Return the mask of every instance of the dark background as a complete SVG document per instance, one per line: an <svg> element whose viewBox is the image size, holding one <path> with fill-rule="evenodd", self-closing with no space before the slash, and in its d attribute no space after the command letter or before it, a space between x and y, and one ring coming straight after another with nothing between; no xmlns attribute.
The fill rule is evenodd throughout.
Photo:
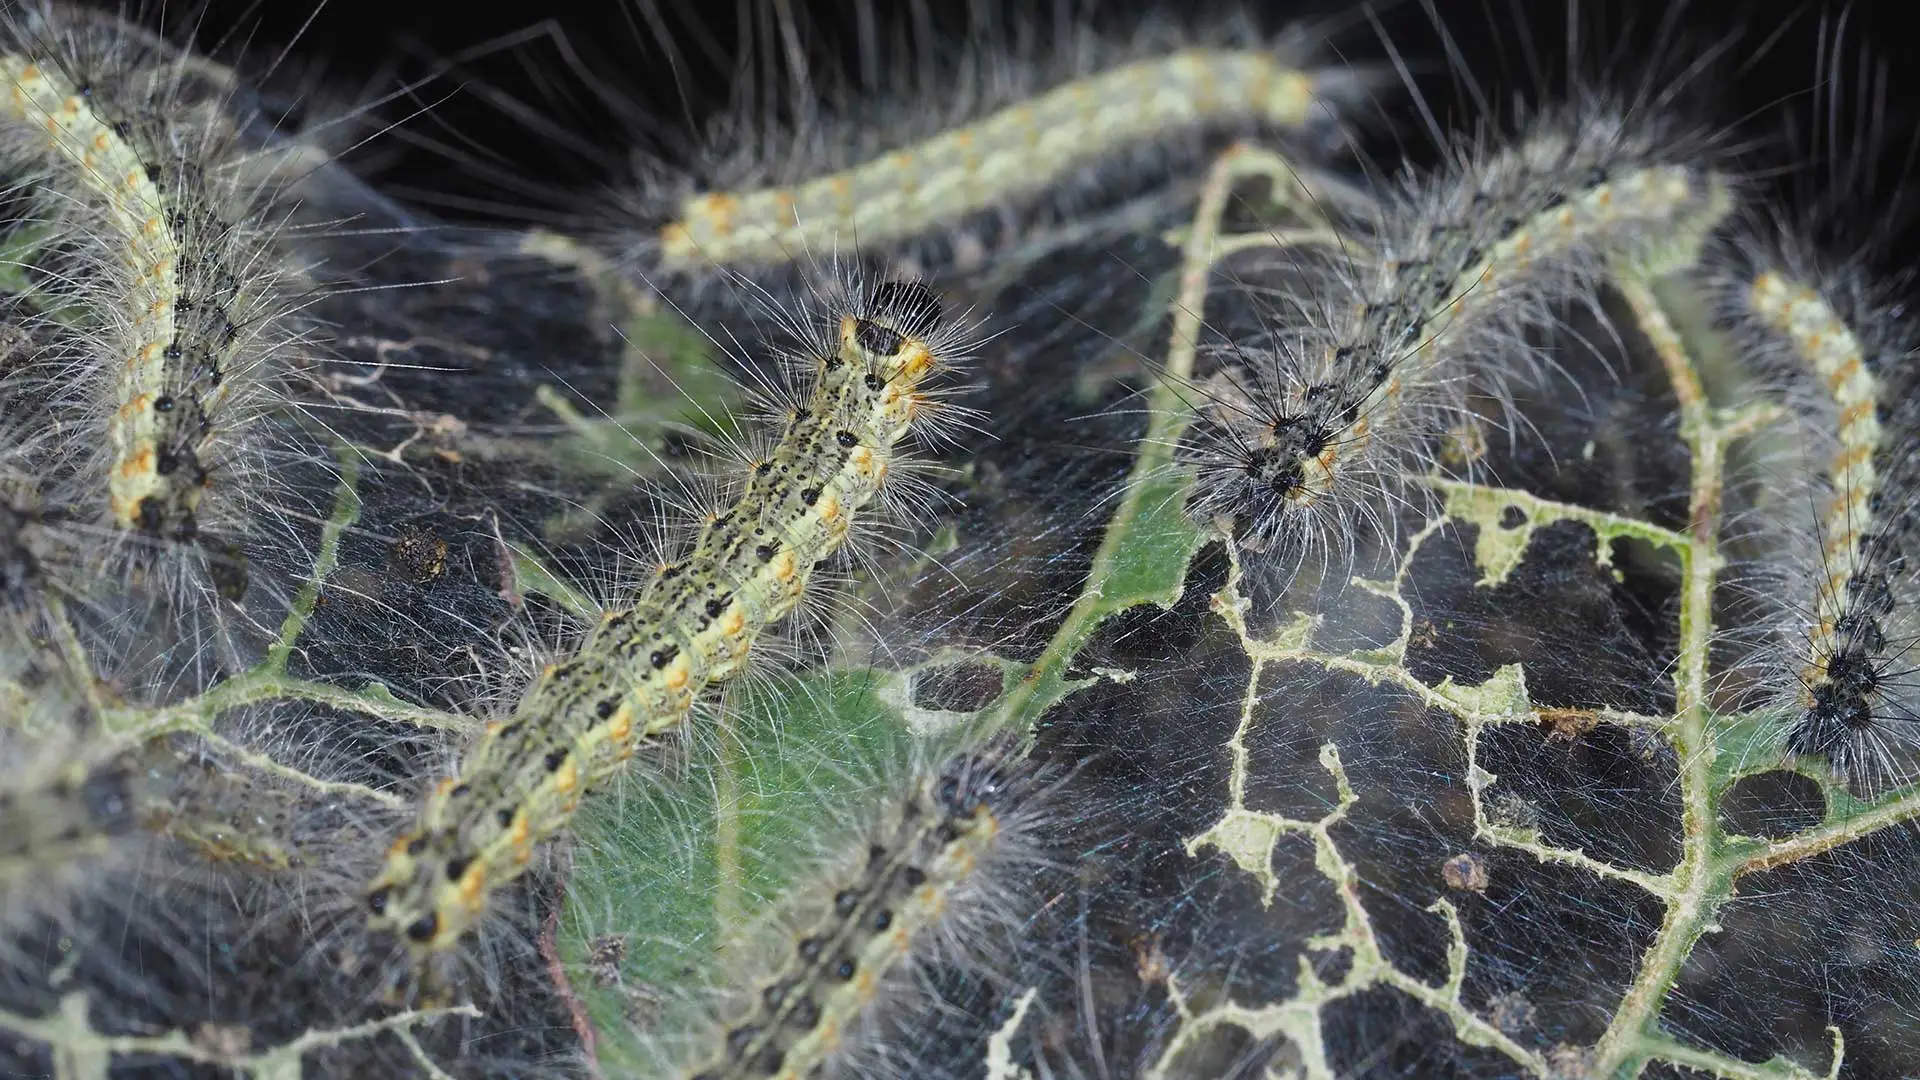
<svg viewBox="0 0 1920 1080"><path fill-rule="evenodd" d="M376 109L381 122L405 121L359 150L358 169L455 217L539 217L630 176L625 150L635 144L660 153L643 129L654 124L667 142L726 101L740 13L764 12L773 0L564 0L532 5L401 0L330 0L317 10L305 0L205 0L204 5L148 9L149 18L227 58L240 51L255 68L286 51L285 75L319 78L335 103L376 98L403 84L417 89ZM1687 96L1687 111L1761 142L1777 138L1787 109L1805 140L1819 82L1837 50L1851 103L1873 58L1885 79L1884 105L1869 109L1879 128L1875 191L1875 231L1886 232L1882 210L1907 173L1920 73L1899 58L1901 4L1694 0L1404 0L1371 12L1333 0L1238 4L1193 0L1173 5L1153 0L1007 0L1007 11L1093 10L1096 18L1119 25L1155 6L1190 20L1197 11L1251 9L1265 24L1282 25L1295 13L1330 17L1337 53L1357 61L1385 61L1388 41L1405 57L1440 119L1477 110L1465 85L1450 76L1442 25L1488 98L1540 97L1529 44L1550 87L1562 86L1568 11L1586 29L1581 70L1604 81L1634 85L1678 78L1692 56L1719 51L1714 67ZM858 0L792 0L793 9L815 25L822 55L851 56L849 29ZM882 21L916 10L942 32L961 25L970 0L873 0ZM686 50L676 71L654 45L655 26L663 26ZM1407 131L1413 157L1430 156L1431 140ZM1394 142L1376 148L1376 160L1399 156ZM1862 124L1854 122L1841 141L1856 146ZM1841 26L1840 49L1821 48ZM698 29L713 45L703 56Z"/></svg>

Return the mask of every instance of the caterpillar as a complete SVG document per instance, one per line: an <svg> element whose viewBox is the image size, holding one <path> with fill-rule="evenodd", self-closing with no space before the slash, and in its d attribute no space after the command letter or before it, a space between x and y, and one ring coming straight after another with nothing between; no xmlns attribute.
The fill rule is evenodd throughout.
<svg viewBox="0 0 1920 1080"><path fill-rule="evenodd" d="M44 625L42 606L44 535L28 483L9 474L4 457L0 457L0 931L11 932L28 917L55 910L47 897L64 895L86 868L118 852L134 826L131 770L115 755L94 745L88 729L93 720L84 692L62 656L37 638ZM0 456L20 446L0 444ZM0 934L0 955L10 946Z"/></svg>
<svg viewBox="0 0 1920 1080"><path fill-rule="evenodd" d="M43 899L49 884L59 891L78 879L85 867L112 854L138 826L132 794L135 774L119 757L98 760L63 734L50 739L26 739L0 727L0 750L6 751L7 769L0 776L0 924L10 929L22 916L52 909Z"/></svg>
<svg viewBox="0 0 1920 1080"><path fill-rule="evenodd" d="M1797 373L1817 400L1797 402L1796 413L1807 416L1811 456L1824 465L1806 500L1818 513L1812 534L1819 554L1812 567L1813 594L1799 663L1797 713L1785 736L1789 753L1824 757L1843 775L1864 785L1901 771L1901 748L1913 749L1914 702L1906 654L1914 632L1905 600L1913 593L1908 550L1914 532L1914 467L1903 433L1915 430L1914 406L1908 402L1914 346L1910 331L1860 290L1840 287L1838 297L1807 282L1831 280L1791 269L1792 262L1763 262L1725 284L1751 333L1744 335L1756 360Z"/></svg>
<svg viewBox="0 0 1920 1080"><path fill-rule="evenodd" d="M690 195L681 202L677 217L659 230L658 250L666 267L787 262L802 253L834 250L839 244L882 248L1001 204L1029 198L1088 165L1145 140L1165 137L1170 130L1210 127L1254 120L1281 129L1299 129L1325 116L1327 110L1314 76L1269 53L1247 50L1188 49L1114 68L1073 82L863 164L788 186Z"/></svg>
<svg viewBox="0 0 1920 1080"><path fill-rule="evenodd" d="M919 283L887 280L855 299L834 321L833 340L819 339L811 352L812 386L789 409L782 434L770 453L752 462L734 504L708 517L685 556L663 564L632 605L606 612L575 655L542 670L509 718L490 724L457 771L428 793L415 826L396 840L366 899L375 932L399 931L417 953L448 949L483 912L489 893L520 875L537 844L563 829L586 791L618 773L637 750L680 728L707 686L739 676L758 637L797 607L817 566L845 544L859 514L883 491L907 435L954 414L933 387L936 380L965 356L969 326L946 318L932 292Z"/></svg>
<svg viewBox="0 0 1920 1080"><path fill-rule="evenodd" d="M285 872L307 866L307 852L330 844L340 824L311 802L302 805L293 793L271 786L255 773L212 758L184 742L161 738L133 747L119 747L78 726L90 719L73 686L61 684L67 673L47 664L22 668L17 657L0 659L0 704L12 688L23 690L47 713L49 704L65 703L70 726L29 733L0 727L0 748L7 764L0 772L0 932L17 930L34 917L66 918L59 903L81 895L118 902L123 874L139 873L143 890L194 877L193 871L245 869L258 872ZM300 884L310 891L322 880L314 877ZM11 944L0 934L0 953Z"/></svg>
<svg viewBox="0 0 1920 1080"><path fill-rule="evenodd" d="M1198 519L1223 523L1253 551L1285 543L1290 554L1354 543L1354 527L1393 514L1384 499L1432 453L1432 440L1467 417L1467 385L1492 376L1486 391L1503 400L1499 367L1515 363L1517 329L1550 316L1549 301L1572 295L1571 282L1595 277L1609 260L1651 257L1670 245L1697 247L1733 206L1730 182L1702 166L1685 138L1632 128L1625 113L1593 106L1538 117L1513 147L1489 152L1484 138L1455 144L1440 176L1408 180L1399 192L1389 192L1357 232L1368 255L1318 260L1282 254L1283 268L1308 280L1251 292L1266 330L1216 348L1217 372L1196 386L1197 418L1179 452L1196 476L1187 506Z"/></svg>
<svg viewBox="0 0 1920 1080"><path fill-rule="evenodd" d="M1018 740L1004 734L914 773L831 871L795 889L770 921L771 941L746 947L748 955L779 957L771 973L756 979L726 1008L699 1062L679 1073L686 1080L790 1080L818 1076L919 1075L902 1057L907 1039L887 1037L882 1054L866 1036L912 1009L901 1006L920 992L913 982L914 968L988 957L1004 959L1028 907L1014 900L1047 863L1037 810L1051 789L1041 769L1019 753ZM997 922L1007 940L996 942L988 932Z"/></svg>
<svg viewBox="0 0 1920 1080"><path fill-rule="evenodd" d="M7 429L0 426L0 609L12 619L25 609L28 599L39 587L42 555L36 542L41 516L32 483L15 470L13 458L20 455L28 440L15 440ZM0 404L9 404L1 397Z"/></svg>
<svg viewBox="0 0 1920 1080"><path fill-rule="evenodd" d="M1750 525L1732 537L1728 581L1749 613L1729 675L1741 706L1781 716L1776 740L1755 745L1794 757L1822 759L1844 783L1868 793L1920 775L1920 720L1910 650L1920 631L1914 620L1916 495L1920 466L1909 449L1920 426L1914 367L1920 336L1907 315L1905 260L1887 247L1898 212L1859 216L1862 205L1903 209L1907 164L1888 174L1882 112L1885 73L1865 48L1853 56L1845 20L1821 26L1821 67L1803 128L1796 122L1769 159L1782 177L1709 251L1691 282L1733 350L1741 383L1716 395L1744 400L1758 396L1781 406L1781 420L1741 448L1751 463Z"/></svg>
<svg viewBox="0 0 1920 1080"><path fill-rule="evenodd" d="M1044 241L1054 222L1079 224L1146 199L1163 199L1175 165L1196 161L1223 136L1264 131L1312 146L1344 144L1338 121L1343 106L1362 98L1373 79L1355 66L1316 63L1317 26L1272 33L1251 10L1211 20L1130 13L1121 21L1091 18L1093 5L1064 4L1050 27L1015 7L1010 17L985 4L966 6L964 18L948 21L917 2L908 11L860 0L850 10L855 40L839 41L832 20L810 20L779 4L740 20L731 104L710 121L684 131L662 130L660 116L712 112L696 99L650 107L614 100L640 136L641 174L610 209L620 245L642 275L672 279L724 267L749 272L839 252L893 252L913 264L942 262L946 253L971 266L988 245ZM654 45L663 65L678 71L691 61L659 24ZM921 261L916 254L928 242L944 256Z"/></svg>
<svg viewBox="0 0 1920 1080"><path fill-rule="evenodd" d="M27 466L39 440L0 421L0 736L9 730L35 734L77 731L86 720L84 696L66 667L42 639L47 636L45 596L70 569L68 544L56 512L46 507ZM0 407L11 408L13 403L0 394Z"/></svg>
<svg viewBox="0 0 1920 1080"><path fill-rule="evenodd" d="M74 474L67 503L100 507L100 523L123 537L122 546L151 551L197 549L216 593L234 600L246 590L244 551L220 533L246 529L246 470L259 450L249 442L283 353L301 334L288 286L299 276L276 247L275 191L243 142L253 122L223 74L117 20L44 1L12 5L0 25L0 119L5 157L28 177L24 186L53 234L41 247L54 300L77 311L76 338L43 377L42 409L63 422L100 433L98 446L68 439L71 460L51 463L53 471Z"/></svg>

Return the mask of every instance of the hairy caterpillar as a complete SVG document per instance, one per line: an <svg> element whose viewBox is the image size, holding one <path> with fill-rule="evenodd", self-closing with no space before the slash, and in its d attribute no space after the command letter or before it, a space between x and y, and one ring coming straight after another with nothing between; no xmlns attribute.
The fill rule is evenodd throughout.
<svg viewBox="0 0 1920 1080"><path fill-rule="evenodd" d="M189 883L202 873L234 870L284 872L307 866L307 851L325 848L338 821L327 823L322 809L264 781L257 773L206 757L203 751L164 738L131 748L104 747L94 733L71 728L27 734L0 727L0 750L7 764L0 771L0 931L13 932L34 918L69 919L61 904L82 896L115 904L171 882ZM63 672L48 669L7 671L13 664L0 664L0 705L17 676L30 684L24 688L43 704L65 701L73 722L87 719L72 686L57 685ZM128 898L117 891L133 873L143 882ZM0 933L0 955L13 944ZM322 878L311 878L299 884L312 890ZM87 931L78 921L69 930Z"/></svg>
<svg viewBox="0 0 1920 1080"><path fill-rule="evenodd" d="M458 770L428 794L417 825L396 841L366 900L375 930L398 929L419 952L449 948L483 911L490 891L520 875L537 843L563 829L587 789L619 772L637 748L681 727L706 686L741 674L755 639L798 605L817 565L845 544L858 514L882 491L904 437L938 420L943 408L930 384L965 354L968 326L944 319L934 295L918 283L884 282L835 319L835 339L815 344L812 387L790 408L783 433L769 455L753 462L734 505L709 516L685 557L662 565L634 605L606 613L575 655L542 671L509 719L491 724Z"/></svg>
<svg viewBox="0 0 1920 1080"><path fill-rule="evenodd" d="M1920 338L1907 315L1905 259L1888 260L1888 216L1859 219L1864 202L1903 208L1908 162L1894 178L1883 170L1886 143L1879 109L1885 71L1866 56L1850 57L1846 21L1821 26L1823 76L1811 96L1810 127L1790 130L1778 150L1784 181L1711 248L1695 279L1706 307L1737 351L1740 377L1783 406L1783 423L1752 440L1754 509L1762 513L1735 548L1753 544L1734 565L1730 580L1754 612L1735 678L1759 708L1786 713L1777 747L1791 755L1823 758L1843 780L1866 792L1909 781L1920 767L1920 732L1910 651L1920 632L1913 616L1916 488L1920 467L1910 449L1920 425L1914 366ZM1858 84L1841 73L1858 66Z"/></svg>
<svg viewBox="0 0 1920 1080"><path fill-rule="evenodd" d="M65 731L50 739L29 739L0 727L0 752L5 752L6 770L0 773L0 925L17 924L22 915L51 910L44 897L50 884L56 892L80 881L88 866L112 854L137 827L132 790L135 774L126 761L88 753ZM45 678L44 671L29 677Z"/></svg>
<svg viewBox="0 0 1920 1080"><path fill-rule="evenodd" d="M1595 277L1609 260L1651 257L1670 244L1697 245L1732 207L1731 188L1666 133L1636 131L1624 115L1596 107L1538 118L1514 147L1491 153L1481 140L1454 145L1446 171L1385 195L1358 237L1366 255L1332 257L1304 267L1309 284L1280 286L1274 299L1259 294L1266 333L1224 348L1218 372L1199 386L1199 416L1181 451L1197 473L1189 508L1200 518L1227 521L1251 548L1351 545L1355 518L1390 516L1380 497L1399 489L1403 472L1431 453L1431 440L1467 419L1466 389L1491 373L1497 398L1499 365L1514 363L1516 329L1549 316L1548 302L1573 294L1568 281ZM1304 257L1290 260L1288 270L1301 271Z"/></svg>
<svg viewBox="0 0 1920 1080"><path fill-rule="evenodd" d="M827 875L804 883L762 929L767 942L741 946L749 957L777 957L772 970L745 987L736 1002L720 1010L720 1027L695 1064L680 1073L691 1080L735 1080L854 1075L917 1075L901 1057L905 1040L890 1037L876 1043L870 1037L921 990L913 984L915 969L978 954L990 962L1013 943L1025 908L1012 900L1045 863L1036 806L1048 790L1037 766L1020 755L1016 739L1004 735L914 773ZM1005 942L982 941L982 924L1002 924L1009 934Z"/></svg>
<svg viewBox="0 0 1920 1080"><path fill-rule="evenodd" d="M881 248L1003 203L1030 197L1079 169L1146 139L1162 138L1171 130L1257 120L1280 129L1302 128L1325 114L1316 77L1264 52L1191 49L1118 67L1071 83L861 165L785 187L696 194L681 201L677 218L659 231L660 258L667 267L789 261L805 252L830 251L843 244Z"/></svg>
<svg viewBox="0 0 1920 1080"><path fill-rule="evenodd" d="M1031 242L1055 222L1054 205L1082 219L1147 196L1161 199L1173 164L1195 161L1223 135L1265 131L1311 144L1337 143L1339 107L1360 97L1371 79L1351 66L1314 63L1315 27L1277 33L1250 9L1225 20L1133 12L1119 22L1092 18L1096 6L1068 0L1050 26L1014 6L1011 16L988 4L966 4L964 19L948 20L918 0L905 10L860 0L849 8L855 39L841 42L832 28L780 4L740 19L731 104L703 126L663 131L660 116L706 111L692 100L646 110L615 100L642 138L643 174L611 210L627 231L622 244L643 274L687 275L718 267L782 266L838 252L919 249L922 240L970 265L987 246ZM660 59L677 71L690 60L661 24L654 25Z"/></svg>
<svg viewBox="0 0 1920 1080"><path fill-rule="evenodd" d="M77 731L86 720L84 696L60 657L41 640L47 633L44 598L49 587L68 569L69 550L55 511L48 511L26 466L38 440L0 424L0 738L9 730L39 736ZM0 407L11 408L12 402L0 394ZM4 799L5 785L0 783L0 799Z"/></svg>
<svg viewBox="0 0 1920 1080"><path fill-rule="evenodd" d="M13 457L22 456L28 441L13 439L10 431L0 427L0 609L13 619L25 608L28 598L39 586L42 555L36 542L41 516L36 492L31 482L14 468ZM11 405L3 397L0 404Z"/></svg>
<svg viewBox="0 0 1920 1080"><path fill-rule="evenodd" d="M42 2L13 5L0 22L0 119L7 158L26 174L26 190L53 235L41 245L54 300L75 310L79 322L50 372L41 373L40 408L62 422L101 433L98 446L71 445L51 470L70 475L61 501L100 509L97 518L135 549L201 551L214 589L233 600L247 588L243 550L220 533L245 531L250 435L281 353L298 335L286 286L296 275L275 247L274 187L242 141L253 118L234 108L234 88L224 74L110 17Z"/></svg>
<svg viewBox="0 0 1920 1080"><path fill-rule="evenodd" d="M163 353L175 349L174 312L181 293L175 276L180 260L180 241L167 224L158 184L117 121L109 121L91 102L93 88L21 57L8 55L0 65L12 85L7 98L9 120L45 125L50 146L104 203L133 275L127 304L132 321L122 405L115 411L110 430L116 458L108 476L112 514L122 526L159 534L172 518L172 531L191 534L192 506L203 478L189 448L181 489L168 479L182 472L180 462L159 468L162 418L172 409L156 405L167 372L157 362Z"/></svg>
<svg viewBox="0 0 1920 1080"><path fill-rule="evenodd" d="M1730 307L1759 331L1745 335L1753 353L1811 383L1810 401L1797 402L1820 478L1806 497L1818 517L1811 534L1819 552L1809 568L1813 592L1798 675L1798 714L1787 732L1786 747L1791 753L1823 756L1843 775L1865 784L1901 770L1901 749L1914 746L1914 708L1908 651L1915 633L1907 600L1913 592L1908 550L1914 525L1910 493L1916 480L1907 434L1916 429L1908 367L1915 352L1909 330L1858 290L1817 288L1807 283L1823 279L1770 263L1729 279Z"/></svg>

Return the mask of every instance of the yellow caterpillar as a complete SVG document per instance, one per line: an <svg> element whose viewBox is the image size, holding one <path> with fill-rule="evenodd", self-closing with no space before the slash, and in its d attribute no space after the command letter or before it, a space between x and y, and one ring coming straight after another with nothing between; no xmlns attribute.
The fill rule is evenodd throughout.
<svg viewBox="0 0 1920 1080"><path fill-rule="evenodd" d="M1879 390L1857 339L1837 313L1815 291L1769 269L1755 277L1749 295L1750 310L1769 327L1785 336L1830 393L1838 410L1837 449L1829 469L1835 496L1824 509L1821 525L1825 579L1817 590L1809 666L1802 678L1810 689L1826 682L1826 662L1839 649L1838 634L1848 609L1850 583L1865 566L1875 521L1872 510L1877 492L1876 457L1884 433L1876 409Z"/></svg>

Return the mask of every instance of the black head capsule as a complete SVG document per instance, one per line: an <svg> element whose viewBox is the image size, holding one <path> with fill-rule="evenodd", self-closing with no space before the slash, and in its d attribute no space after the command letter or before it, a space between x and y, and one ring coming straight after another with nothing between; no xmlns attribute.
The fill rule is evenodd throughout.
<svg viewBox="0 0 1920 1080"><path fill-rule="evenodd" d="M1828 660L1826 666L1826 683L1815 691L1828 686L1833 687L1835 693L1850 698L1865 698L1878 688L1879 676L1871 657L1856 649L1844 648L1835 652Z"/></svg>
<svg viewBox="0 0 1920 1080"><path fill-rule="evenodd" d="M942 306L935 294L922 282L909 280L895 280L879 283L869 295L867 306L870 318L882 320L903 334L919 337L926 337L944 317ZM891 353L892 349L879 351Z"/></svg>
<svg viewBox="0 0 1920 1080"><path fill-rule="evenodd" d="M855 340L861 348L878 356L892 356L899 352L905 341L904 335L892 329L866 319L856 319Z"/></svg>
<svg viewBox="0 0 1920 1080"><path fill-rule="evenodd" d="M1295 454L1278 448L1258 448L1248 453L1242 463L1242 468L1251 483L1283 498L1292 499L1299 495L1304 488L1305 473Z"/></svg>

